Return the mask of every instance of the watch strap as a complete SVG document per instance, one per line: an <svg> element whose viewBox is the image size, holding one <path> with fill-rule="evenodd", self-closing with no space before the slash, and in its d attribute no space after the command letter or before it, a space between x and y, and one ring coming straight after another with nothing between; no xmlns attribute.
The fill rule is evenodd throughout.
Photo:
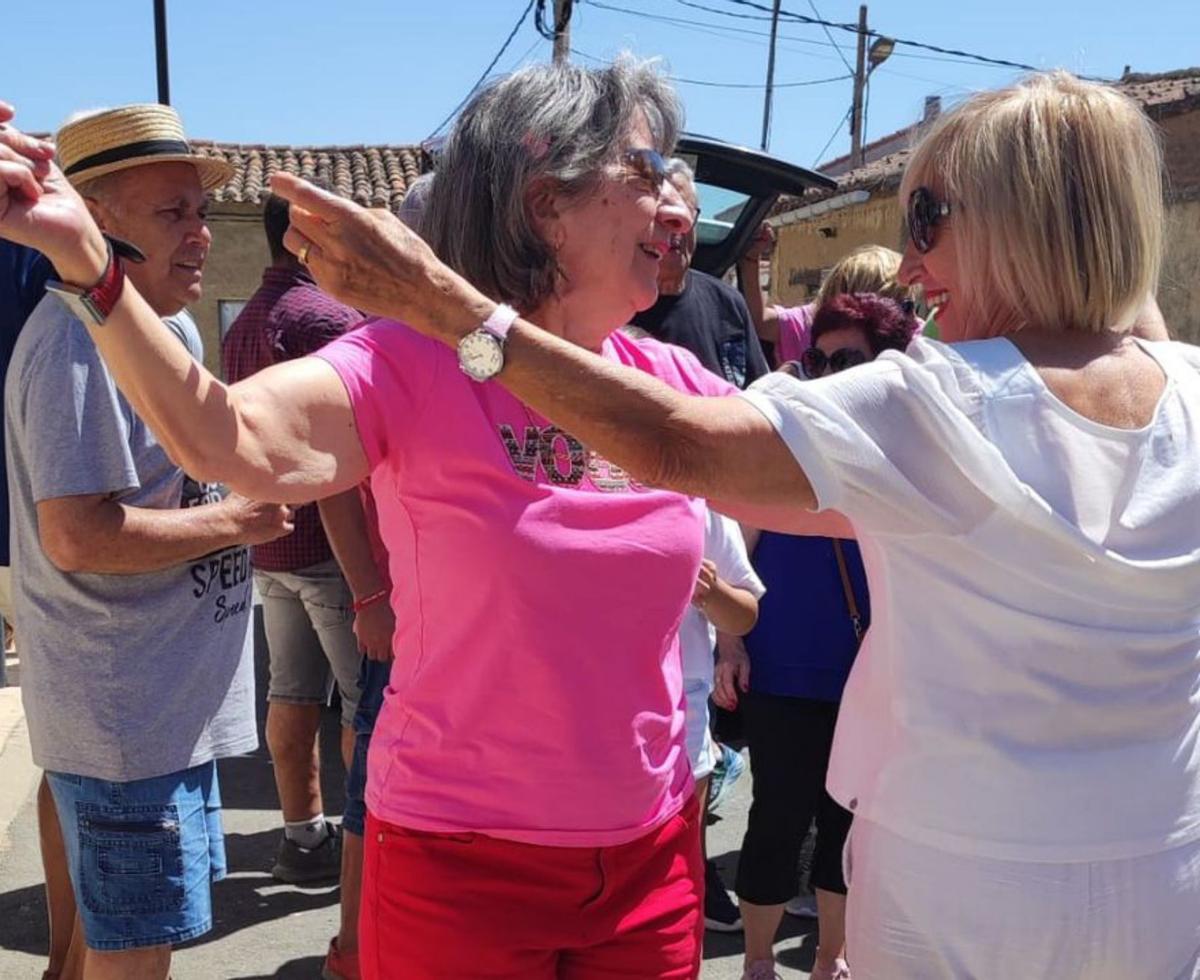
<svg viewBox="0 0 1200 980"><path fill-rule="evenodd" d="M133 246L105 236L108 253L108 262L99 280L90 287L84 288L56 282L47 283L47 288L59 293L71 294L95 325L101 325L108 319L120 298L125 282L124 260L117 253L117 244L121 245L123 254L126 247L136 253L135 261L144 261L144 256Z"/></svg>
<svg viewBox="0 0 1200 980"><path fill-rule="evenodd" d="M504 343L513 324L519 316L518 312L510 306L500 303L483 323L481 328L494 336Z"/></svg>

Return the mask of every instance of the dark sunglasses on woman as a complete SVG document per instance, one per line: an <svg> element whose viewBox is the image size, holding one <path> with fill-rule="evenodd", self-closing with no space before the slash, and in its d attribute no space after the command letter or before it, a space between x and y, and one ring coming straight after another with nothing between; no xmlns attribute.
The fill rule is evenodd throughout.
<svg viewBox="0 0 1200 980"><path fill-rule="evenodd" d="M657 151L650 148L635 148L624 151L621 158L623 164L638 178L645 181L650 188L656 193L661 193L662 188L668 177L666 159Z"/></svg>
<svg viewBox="0 0 1200 980"><path fill-rule="evenodd" d="M933 246L933 230L940 220L951 213L951 205L947 202L938 200L930 189L920 185L910 193L907 204L906 218L909 237L917 251L923 254L927 253Z"/></svg>
<svg viewBox="0 0 1200 980"><path fill-rule="evenodd" d="M805 378L814 379L825 376L827 368L829 373L836 373L866 362L867 358L862 351L852 348L840 348L827 356L823 350L814 346L804 351L799 362Z"/></svg>

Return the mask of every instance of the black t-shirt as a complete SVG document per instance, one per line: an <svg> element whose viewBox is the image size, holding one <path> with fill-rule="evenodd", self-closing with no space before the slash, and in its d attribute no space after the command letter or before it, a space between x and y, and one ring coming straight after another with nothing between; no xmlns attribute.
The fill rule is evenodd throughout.
<svg viewBox="0 0 1200 980"><path fill-rule="evenodd" d="M635 315L632 323L658 340L683 347L694 353L706 368L739 388L744 388L769 370L746 303L739 292L711 275L688 269L683 292L676 296L661 295L654 306Z"/></svg>

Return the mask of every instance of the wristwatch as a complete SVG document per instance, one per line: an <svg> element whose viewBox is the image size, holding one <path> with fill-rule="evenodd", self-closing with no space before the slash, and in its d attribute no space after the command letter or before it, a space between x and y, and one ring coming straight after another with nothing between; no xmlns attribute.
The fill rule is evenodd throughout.
<svg viewBox="0 0 1200 980"><path fill-rule="evenodd" d="M504 367L504 348L508 333L518 316L517 310L500 303L480 327L463 337L457 347L459 366L466 375L476 382L484 382L497 375Z"/></svg>
<svg viewBox="0 0 1200 980"><path fill-rule="evenodd" d="M67 284L54 280L49 280L45 287L47 291L55 294L68 308L73 315L87 326L100 326L104 324L121 296L125 280L124 260L143 262L146 257L134 245L111 236L104 235L108 251L108 261L104 272L97 283L87 288Z"/></svg>

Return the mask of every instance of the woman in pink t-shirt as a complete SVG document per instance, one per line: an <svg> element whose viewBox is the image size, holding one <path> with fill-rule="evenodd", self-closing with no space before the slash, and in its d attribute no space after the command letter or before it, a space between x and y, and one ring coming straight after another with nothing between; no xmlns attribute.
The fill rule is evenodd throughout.
<svg viewBox="0 0 1200 980"><path fill-rule="evenodd" d="M684 698L677 631L696 584L705 532L703 502L639 483L490 380L503 363L504 332L518 314L505 306L456 351L386 319L368 323L320 351L227 388L174 350L127 283L123 295L141 329L121 330L128 356L107 350L114 374L178 460L260 499L304 501L345 490L369 476L389 560L396 620L395 664L370 751L360 953L364 977L694 977L699 967L703 878L690 761L685 750ZM663 78L646 64L623 61L602 70L535 67L485 89L464 110L445 147L422 222L434 251L450 267L561 338L695 395L732 392L686 351L616 331L656 300L659 260L692 218L664 171L679 128L681 108ZM78 199L51 169L43 187L106 252ZM66 281L96 281L101 274L66 256L59 268ZM129 371L166 382L161 403ZM300 259L319 263L315 248Z"/></svg>

